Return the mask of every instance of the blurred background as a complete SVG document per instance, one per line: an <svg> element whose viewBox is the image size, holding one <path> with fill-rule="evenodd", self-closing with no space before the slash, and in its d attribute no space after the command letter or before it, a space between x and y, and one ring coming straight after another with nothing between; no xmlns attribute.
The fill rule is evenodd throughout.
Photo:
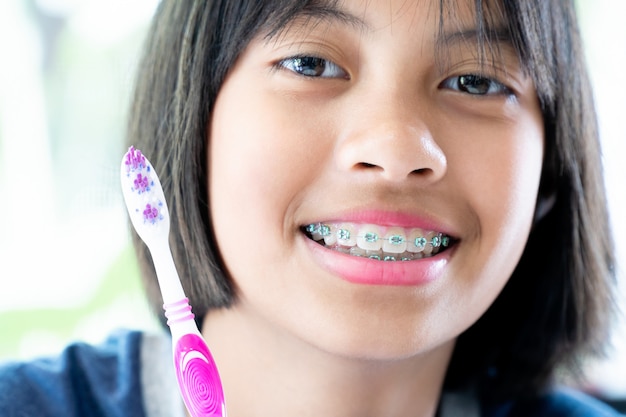
<svg viewBox="0 0 626 417"><path fill-rule="evenodd" d="M111 329L122 326L143 328L155 325L145 303L131 249L119 180L127 106L141 42L157 2L153 0L1 0L0 6L0 357L28 357L57 351L70 340L100 341Z"/></svg>
<svg viewBox="0 0 626 417"><path fill-rule="evenodd" d="M129 238L125 210L119 189L119 165L124 151L123 140L126 112L141 43L157 0L1 0L0 5L0 359L33 357L57 352L70 341L81 340L96 344L116 327L156 329L157 325L144 300ZM626 66L626 25L621 21L626 14L626 2L611 0L579 0L578 5L588 59L594 85L603 141L609 199L620 265L621 305L626 307L626 218L622 215L626 210L626 165L623 161L626 151L626 96L623 92L623 70ZM607 398L626 398L626 321L622 318L615 334L610 355L606 360L589 364L589 387Z"/></svg>

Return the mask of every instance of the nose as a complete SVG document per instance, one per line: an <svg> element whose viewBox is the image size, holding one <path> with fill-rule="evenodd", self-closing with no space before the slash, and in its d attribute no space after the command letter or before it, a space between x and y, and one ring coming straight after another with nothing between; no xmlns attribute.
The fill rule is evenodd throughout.
<svg viewBox="0 0 626 417"><path fill-rule="evenodd" d="M435 182L444 176L447 168L446 156L435 140L425 120L417 109L401 105L402 101L388 99L384 101L379 101L372 111L355 112L345 126L344 134L340 137L336 150L336 158L340 169L354 173L374 172L385 180L392 182L402 182L410 179L424 183Z"/></svg>

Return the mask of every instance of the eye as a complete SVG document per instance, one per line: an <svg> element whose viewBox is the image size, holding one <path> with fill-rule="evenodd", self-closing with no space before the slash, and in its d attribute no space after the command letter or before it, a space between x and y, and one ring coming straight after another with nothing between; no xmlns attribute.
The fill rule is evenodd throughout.
<svg viewBox="0 0 626 417"><path fill-rule="evenodd" d="M288 70L300 75L307 77L330 78L349 78L347 73L337 65L331 61L322 58L311 56L297 56L293 57L287 58L278 62L277 66Z"/></svg>
<svg viewBox="0 0 626 417"><path fill-rule="evenodd" d="M474 74L464 74L462 75L448 78L442 82L441 87L473 95L479 95L483 96L488 95L513 95L513 91L503 84L490 78Z"/></svg>

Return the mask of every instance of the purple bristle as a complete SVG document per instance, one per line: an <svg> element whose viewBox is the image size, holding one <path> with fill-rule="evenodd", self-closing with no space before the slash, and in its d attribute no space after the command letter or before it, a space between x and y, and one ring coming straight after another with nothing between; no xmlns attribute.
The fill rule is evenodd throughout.
<svg viewBox="0 0 626 417"><path fill-rule="evenodd" d="M162 219L162 217L160 213L159 208L155 206L148 203L143 211L143 213L144 221L152 223L156 223L157 221Z"/></svg>
<svg viewBox="0 0 626 417"><path fill-rule="evenodd" d="M140 150L136 149L132 146L131 146L126 154L125 164L126 166L127 172L135 171L139 169L143 169L146 168L146 158L142 154Z"/></svg>
<svg viewBox="0 0 626 417"><path fill-rule="evenodd" d="M149 191L150 189L151 182L147 176L144 176L140 173L138 173L136 178L134 181L134 189L140 194L144 192Z"/></svg>

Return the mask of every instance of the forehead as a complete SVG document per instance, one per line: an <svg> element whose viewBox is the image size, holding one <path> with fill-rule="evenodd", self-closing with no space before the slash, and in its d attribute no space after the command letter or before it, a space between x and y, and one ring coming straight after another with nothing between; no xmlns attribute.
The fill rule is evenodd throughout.
<svg viewBox="0 0 626 417"><path fill-rule="evenodd" d="M324 2L328 6L334 7L340 10L344 10L361 19L368 24L369 30L380 30L400 24L410 25L415 29L426 26L435 26L449 29L461 27L465 28L476 26L478 21L489 16L490 24L497 23L498 18L502 18L502 13L494 13L500 10L493 1L493 6L486 2L476 2L472 0L381 0L342 0L335 2ZM486 10L488 13L485 17Z"/></svg>
<svg viewBox="0 0 626 417"><path fill-rule="evenodd" d="M505 14L498 0L477 1L471 0L311 0L292 10L289 16L282 16L284 24L295 20L311 22L316 24L322 22L347 24L359 29L366 33L389 29L416 29L434 26L438 28L452 30L461 28L465 29L478 27L487 31L497 27L505 25Z"/></svg>
<svg viewBox="0 0 626 417"><path fill-rule="evenodd" d="M294 30L302 34L312 30L323 32L330 29L340 27L356 31L365 39L383 34L389 34L395 37L404 36L422 38L430 38L441 50L461 44L478 46L478 50L498 51L503 43L508 48L512 40L505 12L499 0L476 1L472 0L311 0L289 11L279 12L276 20L268 21L264 31L267 38L273 38L280 34Z"/></svg>

